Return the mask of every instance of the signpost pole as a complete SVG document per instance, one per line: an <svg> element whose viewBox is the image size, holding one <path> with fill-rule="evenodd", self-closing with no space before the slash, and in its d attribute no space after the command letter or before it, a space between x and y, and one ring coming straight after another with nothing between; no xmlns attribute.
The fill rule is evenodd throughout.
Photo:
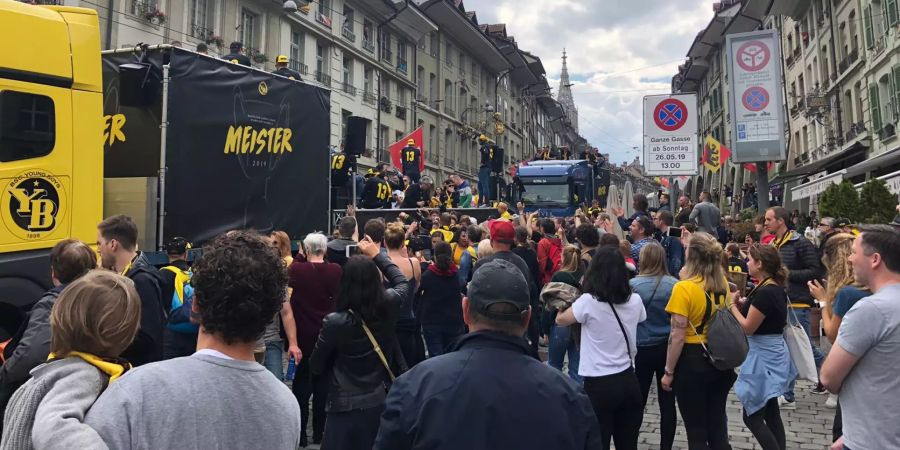
<svg viewBox="0 0 900 450"><path fill-rule="evenodd" d="M757 188L758 212L761 214L769 208L769 190L768 167L768 162L766 161L756 163L757 171Z"/></svg>

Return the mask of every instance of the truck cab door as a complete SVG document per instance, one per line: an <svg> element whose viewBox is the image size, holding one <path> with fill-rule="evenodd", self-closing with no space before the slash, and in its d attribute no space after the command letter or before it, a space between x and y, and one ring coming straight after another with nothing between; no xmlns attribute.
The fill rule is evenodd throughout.
<svg viewBox="0 0 900 450"><path fill-rule="evenodd" d="M72 130L72 93L70 89L37 79L33 82L5 79L0 79L0 223L0 254L27 250L46 249L70 235L72 191L71 186L73 155Z"/></svg>

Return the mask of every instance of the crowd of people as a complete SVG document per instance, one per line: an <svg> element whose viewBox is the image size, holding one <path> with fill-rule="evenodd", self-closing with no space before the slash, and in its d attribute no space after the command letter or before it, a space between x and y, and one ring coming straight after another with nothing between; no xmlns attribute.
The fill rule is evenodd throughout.
<svg viewBox="0 0 900 450"><path fill-rule="evenodd" d="M590 207L570 218L543 218L498 207L497 218L480 223L451 211L420 209L390 222L378 217L359 224L352 206L331 235L310 233L294 245L285 232L229 231L209 241L191 262L191 243L176 237L165 246L170 262L158 270L137 247L138 228L128 216L111 216L98 225L98 258L87 243L63 240L51 250L50 270L55 287L38 299L21 331L7 344L0 372L0 411L4 411L0 449L87 448L297 448L319 443L323 449L503 448L636 449L654 377L660 417L659 448L672 449L680 413L690 449L729 449L727 398L734 391L743 408L742 419L763 450L788 448L781 411L796 407L797 356L784 337L789 324L799 324L809 337L811 309L821 307L825 336L834 343L827 357L810 345L820 382L815 391L837 395L833 449L900 449L900 432L889 422L900 410L892 395L900 386L890 370L900 362L900 307L892 296L900 294L900 224L861 226L845 234L830 217L820 220L820 248L798 231L789 211L773 206L758 218L758 230L743 243L734 242L731 223L703 192L696 205L683 196L674 208L664 194L659 207L650 209L645 195L635 195L632 215ZM747 344L743 351L720 346L734 329Z"/></svg>

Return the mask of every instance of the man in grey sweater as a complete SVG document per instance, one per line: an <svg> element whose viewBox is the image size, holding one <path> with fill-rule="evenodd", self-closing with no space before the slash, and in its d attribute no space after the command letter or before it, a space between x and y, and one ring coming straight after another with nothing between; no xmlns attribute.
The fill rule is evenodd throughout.
<svg viewBox="0 0 900 450"><path fill-rule="evenodd" d="M106 390L90 410L85 422L97 431L111 449L153 448L205 449L212 448L236 448L296 449L300 440L300 409L289 389L262 366L255 362L253 352L256 340L281 308L286 294L287 276L280 258L259 236L251 232L235 231L217 238L194 265L192 284L196 292L192 308L199 318L200 326L197 352L191 356L148 364L128 372Z"/></svg>
<svg viewBox="0 0 900 450"><path fill-rule="evenodd" d="M721 211L711 201L711 196L709 192L703 191L700 195L700 203L694 206L690 214L690 222L697 225L698 230L713 235L715 238L721 222Z"/></svg>

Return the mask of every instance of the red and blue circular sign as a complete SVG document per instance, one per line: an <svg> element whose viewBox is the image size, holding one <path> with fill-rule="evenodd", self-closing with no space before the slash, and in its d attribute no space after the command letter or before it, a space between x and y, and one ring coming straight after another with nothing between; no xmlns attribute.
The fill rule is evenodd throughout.
<svg viewBox="0 0 900 450"><path fill-rule="evenodd" d="M761 70L767 65L771 57L771 53L769 47L761 41L756 40L742 44L736 52L736 61L739 66L746 71L753 72Z"/></svg>
<svg viewBox="0 0 900 450"><path fill-rule="evenodd" d="M755 86L747 89L742 96L742 105L748 110L754 112L760 112L768 106L770 99L769 93L763 87Z"/></svg>
<svg viewBox="0 0 900 450"><path fill-rule="evenodd" d="M688 113L686 105L678 99L671 98L662 100L655 108L653 118L656 125L662 130L671 132L679 129L685 125L688 117Z"/></svg>

